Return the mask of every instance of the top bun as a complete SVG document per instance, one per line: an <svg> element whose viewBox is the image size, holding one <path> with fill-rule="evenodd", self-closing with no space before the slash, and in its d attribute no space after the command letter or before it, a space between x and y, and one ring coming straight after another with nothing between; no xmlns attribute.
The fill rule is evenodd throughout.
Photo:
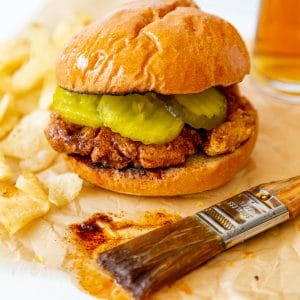
<svg viewBox="0 0 300 300"><path fill-rule="evenodd" d="M249 56L245 45L236 29L226 21L216 16L208 14L200 10L191 0L139 0L128 4L114 11L108 16L93 23L85 28L68 43L58 58L57 67L57 77L58 85L66 89L82 93L116 94L139 93L152 91L162 94L180 94L197 93L214 86L228 86L241 81L249 71Z"/></svg>

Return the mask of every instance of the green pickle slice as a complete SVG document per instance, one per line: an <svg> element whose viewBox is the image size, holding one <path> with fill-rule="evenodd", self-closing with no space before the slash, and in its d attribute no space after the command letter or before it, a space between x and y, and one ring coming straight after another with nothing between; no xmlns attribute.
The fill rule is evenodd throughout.
<svg viewBox="0 0 300 300"><path fill-rule="evenodd" d="M127 137L135 141L139 141L145 144L164 144L173 140L179 135L184 125L183 121L173 116L166 108L163 102L154 94L149 93L144 95L134 94L123 96L119 96L103 95L99 103L98 110L104 125L112 129L112 131L120 133L122 136Z"/></svg>
<svg viewBox="0 0 300 300"><path fill-rule="evenodd" d="M53 97L53 102L51 108L56 111L66 120L72 123L84 126L87 126L95 128L102 126L102 122L98 112L97 111L97 107L102 96L86 94L80 94L73 92L68 91L59 87L58 86Z"/></svg>
<svg viewBox="0 0 300 300"><path fill-rule="evenodd" d="M135 141L139 141L145 144L164 144L173 140L179 135L185 123L195 128L201 128L210 129L222 123L226 117L226 98L221 92L214 88L210 89L198 94L167 96L157 95L153 93L148 93L144 95L134 94L123 96L79 94L58 87L53 97L52 109L56 111L66 120L75 124L97 128L103 126L107 126L113 131L118 133Z"/></svg>
<svg viewBox="0 0 300 300"><path fill-rule="evenodd" d="M192 127L197 129L202 128L207 129L211 129L219 125L225 120L226 116L227 106L226 97L218 90L214 88L209 89L197 94L177 95L170 97L164 97L164 101L168 110L176 117L181 119Z"/></svg>

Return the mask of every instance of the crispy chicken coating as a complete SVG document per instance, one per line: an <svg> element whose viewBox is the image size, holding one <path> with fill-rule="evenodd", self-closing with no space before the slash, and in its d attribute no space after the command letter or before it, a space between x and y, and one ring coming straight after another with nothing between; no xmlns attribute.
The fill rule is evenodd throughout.
<svg viewBox="0 0 300 300"><path fill-rule="evenodd" d="M96 129L75 125L66 121L58 114L54 112L51 115L51 122L49 126L46 130L46 135L52 147L59 152L71 154L78 154L84 156L90 156L93 163L101 163L102 165L122 169L130 165L137 167L149 168L166 167L172 166L184 163L187 157L197 152L198 147L201 143L200 135L196 130L186 127L182 131L180 135L172 141L163 145L145 145L139 142L132 141L128 138L124 137L117 133L113 133L109 128L103 127Z"/></svg>
<svg viewBox="0 0 300 300"><path fill-rule="evenodd" d="M227 99L227 117L225 121L217 127L204 132L204 142L203 151L209 156L214 156L226 153L232 152L238 148L242 143L249 139L251 135L255 133L257 115L255 109L251 105L248 100L241 96L240 96L236 85L228 88L224 88L223 91Z"/></svg>

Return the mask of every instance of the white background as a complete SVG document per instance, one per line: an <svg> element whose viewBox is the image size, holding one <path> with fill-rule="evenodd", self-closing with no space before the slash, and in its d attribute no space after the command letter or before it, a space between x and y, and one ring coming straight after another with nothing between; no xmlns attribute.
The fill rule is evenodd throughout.
<svg viewBox="0 0 300 300"><path fill-rule="evenodd" d="M52 270L47 270L41 266L25 262L21 264L3 263L0 264L0 300L16 300L20 299L25 300L43 300L92 299L89 296L79 291L66 274ZM222 16L236 26L244 38L248 40L254 37L258 10L259 0L244 1L238 0L202 0L198 1L201 8L208 11ZM29 21L32 16L42 9L45 0L0 0L0 41L4 41L12 37Z"/></svg>

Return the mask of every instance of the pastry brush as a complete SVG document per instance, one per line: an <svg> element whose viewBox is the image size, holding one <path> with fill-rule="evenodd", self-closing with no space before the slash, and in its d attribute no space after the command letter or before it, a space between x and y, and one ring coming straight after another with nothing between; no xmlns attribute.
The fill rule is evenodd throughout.
<svg viewBox="0 0 300 300"><path fill-rule="evenodd" d="M144 299L164 285L169 284L198 267L221 252L268 229L297 216L300 212L300 175L291 179L263 184L252 188L195 214L152 231L100 254L97 259L99 265L105 270L126 290L130 292L134 299Z"/></svg>

